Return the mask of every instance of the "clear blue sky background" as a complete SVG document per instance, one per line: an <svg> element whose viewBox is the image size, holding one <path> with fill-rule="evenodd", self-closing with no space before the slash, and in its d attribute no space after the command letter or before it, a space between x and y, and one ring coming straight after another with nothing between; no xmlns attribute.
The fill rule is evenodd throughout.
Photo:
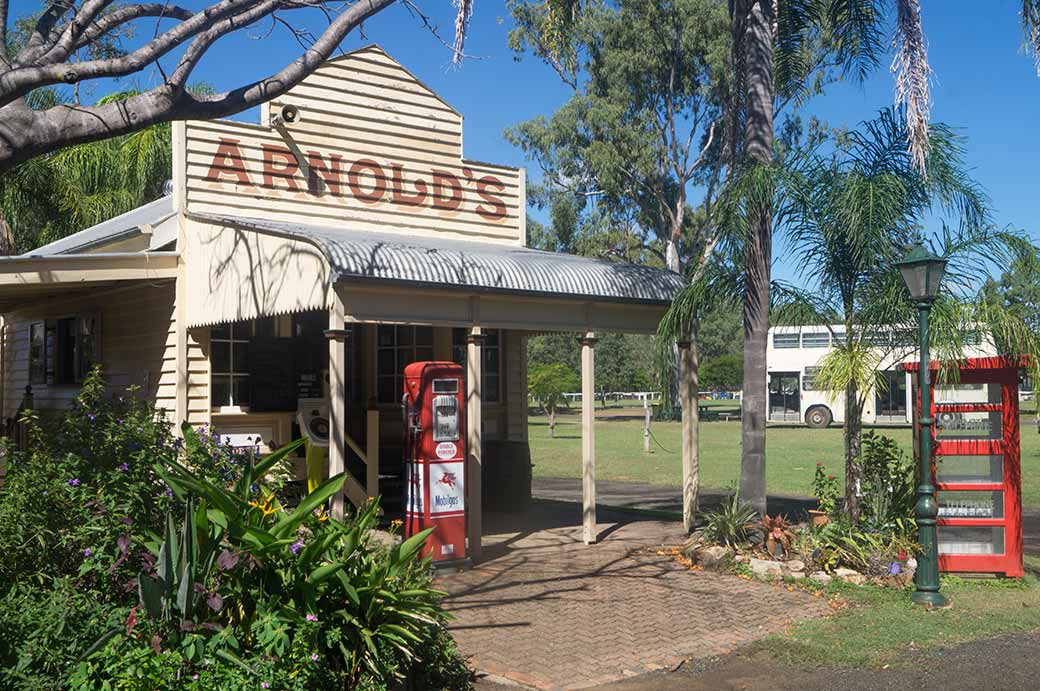
<svg viewBox="0 0 1040 691"><path fill-rule="evenodd" d="M976 176L992 197L997 224L1023 228L1040 242L1040 189L1037 184L1040 143L1036 125L1040 118L1040 84L1030 56L1023 51L1017 0L923 0L923 17L935 79L933 119L951 124L967 137L967 156ZM466 52L481 58L466 61L459 69L449 65L449 51L403 7L392 7L365 25L365 37L352 35L343 46L345 50L372 42L377 42L465 116L465 151L468 158L525 166L523 155L502 138L503 129L521 120L553 112L569 95L552 71L530 56L515 60L505 41L511 22L502 0L478 0ZM197 71L197 79L222 90L276 71L299 51L297 43L282 29L265 38L236 37L220 42ZM887 60L867 82L834 85L802 110L803 116L814 115L834 126L856 124L892 102L892 81ZM450 42L454 15L450 0L427 0L421 3ZM35 9L39 3L28 0L14 0L14 15ZM777 253L778 275L789 275L782 251ZM267 26L259 25L248 32L255 37L266 32ZM187 7L199 7L209 3L188 1ZM140 78L142 87L157 75ZM246 113L242 118L255 119L255 114Z"/></svg>

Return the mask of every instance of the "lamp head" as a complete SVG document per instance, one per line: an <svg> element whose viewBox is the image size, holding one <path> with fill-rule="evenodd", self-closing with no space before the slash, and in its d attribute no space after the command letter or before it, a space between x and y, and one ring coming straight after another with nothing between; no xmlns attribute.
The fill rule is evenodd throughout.
<svg viewBox="0 0 1040 691"><path fill-rule="evenodd" d="M934 300L938 293L940 283L948 261L933 254L921 243L917 242L908 254L896 264L900 271L905 284L912 298L919 302L929 302Z"/></svg>

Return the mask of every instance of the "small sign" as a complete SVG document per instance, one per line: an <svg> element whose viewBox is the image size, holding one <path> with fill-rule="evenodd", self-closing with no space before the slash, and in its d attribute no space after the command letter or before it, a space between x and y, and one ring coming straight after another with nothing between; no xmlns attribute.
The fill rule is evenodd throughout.
<svg viewBox="0 0 1040 691"><path fill-rule="evenodd" d="M453 459L457 456L458 450L456 444L453 442L441 442L436 446L435 451L438 458L447 460L448 459Z"/></svg>
<svg viewBox="0 0 1040 691"><path fill-rule="evenodd" d="M431 463L429 467L430 477L430 511L431 515L461 512L465 510L463 467L463 463Z"/></svg>

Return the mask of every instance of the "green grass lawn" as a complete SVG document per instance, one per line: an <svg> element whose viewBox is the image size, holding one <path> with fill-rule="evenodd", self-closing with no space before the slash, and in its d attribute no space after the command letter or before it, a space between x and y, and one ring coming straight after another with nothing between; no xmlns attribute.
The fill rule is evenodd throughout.
<svg viewBox="0 0 1040 691"><path fill-rule="evenodd" d="M653 422L651 431L659 443L652 443L653 453L643 454L642 421L634 418L596 421L596 475L599 479L636 481L679 487L681 469L679 424L674 422ZM777 426L767 429L767 486L770 493L809 496L816 463L823 463L831 473L843 478L842 430L836 426L823 430ZM555 438L550 438L546 419L541 416L530 416L529 437L535 477L579 477L581 462L580 416L573 414L559 416ZM701 424L701 480L704 487L714 488L735 486L739 477L740 455L740 421L727 422L706 422ZM1022 417L1022 450L1023 504L1027 507L1040 507L1040 438L1030 417ZM894 438L909 454L912 434L908 427L885 427L873 429ZM729 400L711 403L734 405Z"/></svg>
<svg viewBox="0 0 1040 691"><path fill-rule="evenodd" d="M769 638L758 645L780 661L797 665L827 665L874 668L908 661L907 651L913 646L917 648L951 645L1013 632L1035 631L1040 625L1036 612L1040 604L1040 585L1035 574L1040 570L1040 558L1026 557L1027 575L1019 581L981 580L943 576L941 591L951 599L952 608L926 613L911 605L906 591L879 588L836 585L830 587L851 605L833 617L797 623L787 632Z"/></svg>

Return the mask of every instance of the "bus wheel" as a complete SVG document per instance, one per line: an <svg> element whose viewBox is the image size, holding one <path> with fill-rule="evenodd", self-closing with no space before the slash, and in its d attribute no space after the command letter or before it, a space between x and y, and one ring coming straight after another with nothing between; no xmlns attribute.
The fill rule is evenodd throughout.
<svg viewBox="0 0 1040 691"><path fill-rule="evenodd" d="M833 420L832 415L828 408L821 406L814 406L807 411L805 420L807 425L811 428L821 429L829 426Z"/></svg>

